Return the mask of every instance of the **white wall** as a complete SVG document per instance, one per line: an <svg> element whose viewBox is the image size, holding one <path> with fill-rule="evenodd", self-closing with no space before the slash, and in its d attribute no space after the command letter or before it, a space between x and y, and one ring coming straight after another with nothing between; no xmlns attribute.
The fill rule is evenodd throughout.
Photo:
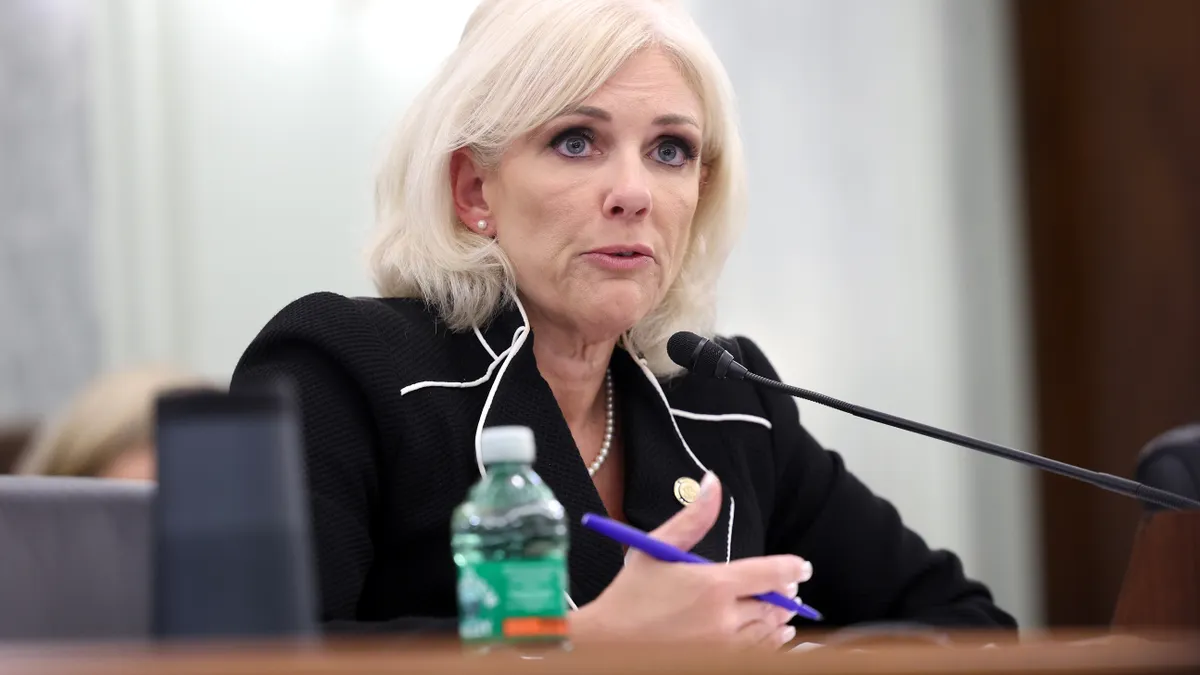
<svg viewBox="0 0 1200 675"><path fill-rule="evenodd" d="M734 78L741 101L753 189L752 224L726 275L721 306L723 327L759 340L786 379L857 403L1028 448L1028 412L1023 404L1025 355L1011 168L1004 24L1000 0L690 0ZM111 0L99 44L97 147L101 244L98 251L107 364L169 357L224 378L254 333L285 302L314 289L370 294L359 251L371 220L371 176L386 134L415 89L453 45L475 0L425 2L298 0ZM1024 623L1040 621L1027 474L994 460L803 404L802 417L824 443L843 452L852 470L898 506L906 519L934 545L952 547Z"/></svg>
<svg viewBox="0 0 1200 675"><path fill-rule="evenodd" d="M441 0L437 3L318 0L113 0L105 4L98 51L97 174L101 176L100 230L104 239L98 257L102 302L107 318L106 363L119 364L150 358L179 360L213 377L225 378L258 329L288 301L319 288L353 295L373 292L361 263L363 242L372 220L372 175L387 136L410 98L452 48L474 4L473 0Z"/></svg>
<svg viewBox="0 0 1200 675"><path fill-rule="evenodd" d="M762 345L784 380L862 405L1023 448L1029 447L1029 414L1025 394L1024 309L1019 300L1022 264L1013 184L1004 5L997 0L790 0L692 0L690 4L730 71L739 99L751 173L751 223L725 277L720 308L723 331L748 334ZM932 544L959 552L970 574L987 582L1002 605L1027 625L1041 622L1029 473L1000 461L807 403L800 403L802 420L825 445L842 452L851 470L896 505L907 522Z"/></svg>
<svg viewBox="0 0 1200 675"><path fill-rule="evenodd" d="M91 4L86 0L6 0L0 3L0 425L28 423L58 408L80 386L92 376L97 365L98 315L87 293L91 281L90 258L91 176L86 163L88 102L87 47L91 38Z"/></svg>

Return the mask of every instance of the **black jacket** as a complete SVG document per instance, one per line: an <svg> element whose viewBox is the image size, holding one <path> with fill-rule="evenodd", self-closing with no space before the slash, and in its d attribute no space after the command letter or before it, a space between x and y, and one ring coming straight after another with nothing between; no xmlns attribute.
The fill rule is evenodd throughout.
<svg viewBox="0 0 1200 675"><path fill-rule="evenodd" d="M572 518L569 558L570 596L580 607L595 598L622 568L620 546L577 525L582 513L605 511L548 385L540 377L520 313L508 310L480 332L449 332L422 301L402 299L353 299L323 292L294 301L267 324L241 358L231 383L234 389L284 377L299 388L324 622L380 622L389 629L453 628L456 614L455 573L450 551L450 514L481 475L475 452L480 427L518 423L533 428L537 443L536 469ZM776 553L795 553L813 562L815 576L800 588L804 601L823 612L830 627L873 621L908 621L943 626L1014 626L1014 620L994 605L985 587L964 577L959 560L949 552L931 551L919 536L905 527L894 508L847 472L839 455L822 448L801 426L793 399L759 391L746 383L682 376L660 383L627 352L617 348L611 364L625 455L624 513L629 523L648 532L682 508L673 491L677 478L701 479L706 466L721 478L724 503L718 522L694 550L717 561ZM771 365L751 340L739 338L722 342L753 372L775 378Z"/></svg>

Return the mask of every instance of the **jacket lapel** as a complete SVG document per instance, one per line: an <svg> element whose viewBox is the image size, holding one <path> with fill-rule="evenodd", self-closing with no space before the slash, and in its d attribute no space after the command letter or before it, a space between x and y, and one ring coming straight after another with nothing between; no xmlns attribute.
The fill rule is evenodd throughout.
<svg viewBox="0 0 1200 675"><path fill-rule="evenodd" d="M537 368L533 352L534 335L530 334L504 371L483 426L522 425L533 429L538 448L534 468L567 511L570 531L569 566L571 597L579 607L594 600L608 585L623 566L624 554L621 545L582 527L581 518L587 512L608 515L553 394ZM683 477L699 482L705 472L690 456L676 430L669 408L632 357L622 348L615 349L611 364L622 433L625 468L623 509L629 524L650 532L684 507L675 495L675 482ZM726 561L731 499L725 494L718 521L691 551L716 562ZM514 331L523 324L515 310L500 315L482 335L497 354L509 347Z"/></svg>
<svg viewBox="0 0 1200 675"><path fill-rule="evenodd" d="M675 483L681 479L701 480L705 471L692 459L676 431L669 408L645 374L626 351L619 349L614 352L612 363L617 399L624 432L625 489L624 508L626 517L630 524L645 531L652 531L685 507L675 496ZM716 523L691 551L714 562L726 562L731 498L725 493L721 512Z"/></svg>
<svg viewBox="0 0 1200 675"><path fill-rule="evenodd" d="M586 512L608 515L553 395L537 368L532 349L534 336L530 334L503 374L484 426L521 425L532 428L537 444L537 455L534 469L551 489L567 512L570 530L570 546L568 556L571 597L579 607L589 602L604 590L623 565L623 552L619 544L582 527L580 520ZM488 343L497 346L489 336Z"/></svg>

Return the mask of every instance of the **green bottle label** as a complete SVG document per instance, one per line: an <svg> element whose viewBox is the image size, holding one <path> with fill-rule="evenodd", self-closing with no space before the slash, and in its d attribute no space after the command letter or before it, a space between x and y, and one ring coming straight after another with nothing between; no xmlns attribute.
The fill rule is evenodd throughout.
<svg viewBox="0 0 1200 675"><path fill-rule="evenodd" d="M532 560L524 559L480 562L459 567L458 590L461 639L470 642L512 642L563 639L567 634L565 591L567 579L565 563L562 559L549 558Z"/></svg>

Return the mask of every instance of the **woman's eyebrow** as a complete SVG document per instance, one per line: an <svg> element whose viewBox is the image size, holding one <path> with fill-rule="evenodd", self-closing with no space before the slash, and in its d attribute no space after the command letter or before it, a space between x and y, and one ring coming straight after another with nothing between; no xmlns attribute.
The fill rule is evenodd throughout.
<svg viewBox="0 0 1200 675"><path fill-rule="evenodd" d="M560 116L579 115L593 118L608 122L612 120L611 113L599 107L584 105L563 112ZM681 114L665 114L657 117L653 120L654 124L659 126L680 125L689 125L699 128L699 124L692 116Z"/></svg>

